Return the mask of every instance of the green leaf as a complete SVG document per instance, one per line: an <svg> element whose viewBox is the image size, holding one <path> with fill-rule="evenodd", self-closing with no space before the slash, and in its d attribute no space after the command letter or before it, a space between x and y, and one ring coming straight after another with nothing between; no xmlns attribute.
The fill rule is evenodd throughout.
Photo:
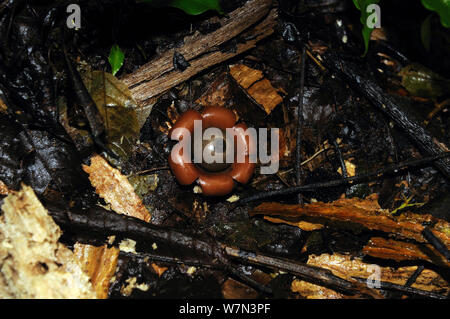
<svg viewBox="0 0 450 319"><path fill-rule="evenodd" d="M111 47L111 48L108 60L111 66L112 74L114 75L119 71L123 64L124 60L124 54L120 48L117 44L116 44Z"/></svg>
<svg viewBox="0 0 450 319"><path fill-rule="evenodd" d="M369 17L369 13L367 11L367 7L372 4L377 4L381 0L353 0L353 2L356 8L361 11L361 16L360 21L363 26L362 32L365 48L363 55L364 56L367 54L369 45L370 37L373 30L373 28L369 28L368 24L367 26L367 21Z"/></svg>
<svg viewBox="0 0 450 319"><path fill-rule="evenodd" d="M422 2L423 6L429 10L435 11L439 14L441 23L444 27L449 28L450 28L450 0L422 0Z"/></svg>
<svg viewBox="0 0 450 319"><path fill-rule="evenodd" d="M214 10L221 14L223 13L218 0L173 0L170 5L174 7L178 8L191 15L196 15L200 14L209 10Z"/></svg>
<svg viewBox="0 0 450 319"><path fill-rule="evenodd" d="M186 13L192 15L198 15L210 10L213 10L223 15L223 11L219 3L219 0L173 0L169 1L163 0L143 0L143 2L149 3L155 6L160 7L169 6L178 8L182 10Z"/></svg>

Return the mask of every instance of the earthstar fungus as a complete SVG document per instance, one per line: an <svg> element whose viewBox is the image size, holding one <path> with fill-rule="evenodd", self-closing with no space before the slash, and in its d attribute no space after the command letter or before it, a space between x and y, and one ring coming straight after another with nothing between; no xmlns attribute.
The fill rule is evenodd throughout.
<svg viewBox="0 0 450 319"><path fill-rule="evenodd" d="M183 149L178 149L174 147L169 158L169 165L178 182L182 185L189 185L196 181L201 188L204 195L209 196L222 196L231 192L234 188L237 182L245 184L250 180L255 168L255 164L250 162L250 156L249 151L254 150L256 146L253 138L245 133L247 127L244 123L236 124L237 119L234 113L228 109L223 107L207 107L200 113L191 109L182 114L170 131L169 136L174 140L181 141L183 138L183 132L175 129L182 128L187 129L192 137L194 130L194 121L197 120L201 121L203 130L210 128L218 128L223 132L227 129L233 128L234 140L234 145L240 145L239 149L235 151L233 163L193 163L190 156L183 154ZM205 147L214 147L216 135L214 138L202 142L202 154ZM244 152L244 162L240 163L236 160L237 152ZM226 143L226 139L220 142Z"/></svg>

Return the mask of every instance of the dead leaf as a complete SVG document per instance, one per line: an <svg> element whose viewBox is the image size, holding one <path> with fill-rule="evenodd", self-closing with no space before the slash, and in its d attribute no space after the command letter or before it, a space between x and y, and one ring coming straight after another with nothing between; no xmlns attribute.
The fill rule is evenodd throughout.
<svg viewBox="0 0 450 319"><path fill-rule="evenodd" d="M105 127L108 146L111 149L123 159L129 158L139 137L140 127L144 124L145 118L138 117L139 108L137 103L133 98L127 86L111 74L101 71L94 71L83 74L83 81L92 97L103 120Z"/></svg>
<svg viewBox="0 0 450 319"><path fill-rule="evenodd" d="M250 68L242 64L230 65L230 74L245 91L259 104L263 107L267 114L271 113L273 109L283 101L283 98L278 94L278 90L274 88L268 79L264 78L262 71Z"/></svg>
<svg viewBox="0 0 450 319"><path fill-rule="evenodd" d="M96 155L91 158L91 166L84 165L82 166L84 171L89 174L89 179L96 190L96 193L106 201L116 213L132 216L148 222L150 221L151 217L149 212L138 195L134 191L133 187L125 176L120 173L120 171L110 166L108 162L99 155Z"/></svg>

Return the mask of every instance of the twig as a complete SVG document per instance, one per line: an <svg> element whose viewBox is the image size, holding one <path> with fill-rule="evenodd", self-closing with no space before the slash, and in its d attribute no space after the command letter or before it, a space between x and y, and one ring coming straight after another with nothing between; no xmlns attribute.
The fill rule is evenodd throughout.
<svg viewBox="0 0 450 319"><path fill-rule="evenodd" d="M272 294L272 290L265 285L260 283L248 276L244 274L235 267L226 267L222 264L219 264L213 260L212 262L205 262L196 260L192 260L187 258L179 258L168 256L152 253L142 252L130 253L124 252L120 252L121 255L123 255L135 258L136 257L143 259L144 258L148 258L154 261L157 261L168 264L184 265L188 265L198 267L216 269L226 271L239 279L244 283L245 283L259 291L268 294Z"/></svg>
<svg viewBox="0 0 450 319"><path fill-rule="evenodd" d="M414 288L403 285L394 284L389 282L380 281L380 287L379 289L389 290L393 290L404 293L405 294L412 295L429 298L436 299L448 299L448 297L446 296L427 291ZM351 277L358 281L362 283L364 283L368 280L364 278L355 277Z"/></svg>
<svg viewBox="0 0 450 319"><path fill-rule="evenodd" d="M346 178L348 177L348 173L346 167L345 162L343 158L342 153L338 144L336 140L333 139L333 146L336 151L337 154L339 159L342 171L342 175L345 179Z"/></svg>
<svg viewBox="0 0 450 319"><path fill-rule="evenodd" d="M241 199L232 206L231 210L240 205L254 201L261 200L276 196L293 194L305 191L313 191L318 189L338 186L348 184L354 184L359 183L369 178L381 177L382 175L390 173L397 173L404 169L429 163L450 156L450 151L439 155L407 161L394 165L369 173L341 179L299 186L273 191L265 191L249 197Z"/></svg>
<svg viewBox="0 0 450 319"><path fill-rule="evenodd" d="M405 286L409 287L416 282L417 279L425 268L423 265L419 265L411 276L410 276L405 284Z"/></svg>
<svg viewBox="0 0 450 319"><path fill-rule="evenodd" d="M442 241L434 235L428 226L423 229L422 234L425 239L438 251L449 261L450 261L450 252Z"/></svg>
<svg viewBox="0 0 450 319"><path fill-rule="evenodd" d="M126 177L134 176L139 175L140 175L157 171L166 170L167 170L171 169L167 166L162 166L164 167L157 167L144 170L133 173L132 173Z"/></svg>
<svg viewBox="0 0 450 319"><path fill-rule="evenodd" d="M305 74L306 50L304 46L301 55L301 62L300 85L300 98L298 104L297 110L298 116L297 128L296 151L296 185L299 186L301 185L301 147L302 135L303 113L304 87L305 81ZM301 194L298 194L297 199L299 204L303 202Z"/></svg>
<svg viewBox="0 0 450 319"><path fill-rule="evenodd" d="M363 293L370 293L367 289L357 285L353 282L346 280L334 275L331 271L318 267L312 266L302 263L279 258L276 258L264 255L229 247L225 247L225 250L228 255L244 262L256 265L264 266L276 270L282 270L301 277L308 281L316 283L318 282L322 285L352 295L357 291L363 290Z"/></svg>
<svg viewBox="0 0 450 319"><path fill-rule="evenodd" d="M205 263L209 266L223 267L227 271L237 276L254 287L269 293L268 287L263 287L239 272L231 262L231 258L255 265L284 270L293 274L298 275L317 284L336 288L349 294L354 294L362 291L366 294L372 294L363 287L335 276L328 270L284 259L266 256L243 251L239 249L228 247L215 241L199 239L179 231L153 225L132 217L116 214L101 208L94 208L87 211L70 211L49 207L48 211L58 225L67 230L89 234L89 238L100 238L104 239L108 236L115 235L137 240L164 242L170 245L185 248L209 258L210 262ZM166 258L165 261L174 261L174 259Z"/></svg>
<svg viewBox="0 0 450 319"><path fill-rule="evenodd" d="M403 132L407 134L412 141L416 144L421 151L430 156L433 156L449 150L449 147L435 138L426 130L411 115L406 113L393 99L393 97L388 94L367 75L364 74L362 68L351 61L346 61L339 55L327 52L322 58L325 65L342 76L350 85L359 91L375 106L389 117ZM435 162L435 165L444 176L450 179L450 159L443 158Z"/></svg>
<svg viewBox="0 0 450 319"><path fill-rule="evenodd" d="M125 84L129 86L132 94L136 101L144 106L154 101L157 96L169 89L187 80L194 75L212 66L222 62L254 47L257 42L273 33L276 22L277 14L276 9L270 10L272 0L250 0L243 6L230 13L229 17L225 17L219 20L221 27L215 31L205 35L196 34L189 39L185 37L185 44L176 50L191 65L182 72L175 70L173 64L174 49L169 50L156 59L146 64L137 71L122 78ZM218 47L231 39L237 39L235 50L221 51Z"/></svg>

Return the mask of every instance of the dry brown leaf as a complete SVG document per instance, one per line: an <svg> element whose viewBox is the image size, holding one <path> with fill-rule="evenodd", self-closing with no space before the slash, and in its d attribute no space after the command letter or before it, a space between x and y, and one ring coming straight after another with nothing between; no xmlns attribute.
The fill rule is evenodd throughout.
<svg viewBox="0 0 450 319"><path fill-rule="evenodd" d="M264 78L262 71L250 68L242 64L230 65L230 74L242 88L246 90L249 95L259 104L263 107L267 114L271 113L273 109L283 101L283 98L278 94L278 90L274 88L268 79Z"/></svg>
<svg viewBox="0 0 450 319"><path fill-rule="evenodd" d="M89 174L89 178L97 193L107 202L116 213L132 216L148 222L150 221L151 216L139 197L136 193L126 177L120 173L120 171L110 166L104 158L98 155L96 155L91 158L91 166L83 165L83 170Z"/></svg>
<svg viewBox="0 0 450 319"><path fill-rule="evenodd" d="M140 129L144 123L148 114L144 114L142 109L136 102L127 86L120 80L109 73L101 71L89 71L82 74L84 83L96 105L103 122L105 129L107 146L111 149L123 159L127 159L133 151L139 136Z"/></svg>
<svg viewBox="0 0 450 319"><path fill-rule="evenodd" d="M88 277L83 271L74 256L72 251L58 241L62 232L39 201L32 189L24 185L20 191L12 193L5 198L2 208L3 214L0 219L0 298L97 298Z"/></svg>
<svg viewBox="0 0 450 319"><path fill-rule="evenodd" d="M115 247L107 248L107 245L98 247L86 244L76 243L74 247L74 255L78 260L83 270L90 278L90 280L96 292L98 298L105 299L108 297L108 291L111 279L115 274L119 253L119 249Z"/></svg>

